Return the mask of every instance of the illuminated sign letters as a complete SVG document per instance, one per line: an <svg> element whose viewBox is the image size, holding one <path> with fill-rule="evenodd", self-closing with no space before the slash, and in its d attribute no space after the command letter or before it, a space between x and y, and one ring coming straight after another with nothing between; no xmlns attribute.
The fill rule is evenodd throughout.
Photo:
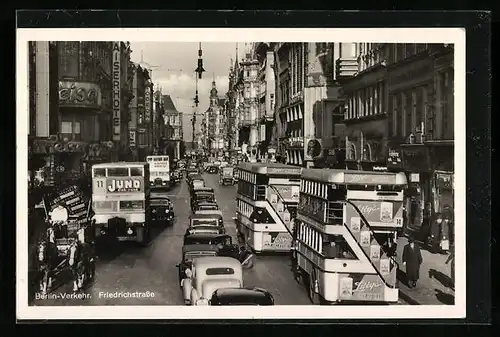
<svg viewBox="0 0 500 337"><path fill-rule="evenodd" d="M113 121L113 140L120 141L121 112L121 76L120 72L121 68L121 42L113 42L113 47L112 54L113 58L112 73L112 99Z"/></svg>
<svg viewBox="0 0 500 337"><path fill-rule="evenodd" d="M82 107L95 108L97 109L101 107L101 93L99 85L93 83L85 82L61 81L59 83L59 105L62 107Z"/></svg>

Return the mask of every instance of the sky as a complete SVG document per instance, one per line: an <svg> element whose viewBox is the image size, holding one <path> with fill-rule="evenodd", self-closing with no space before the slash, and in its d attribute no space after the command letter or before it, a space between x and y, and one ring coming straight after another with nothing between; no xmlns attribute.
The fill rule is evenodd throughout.
<svg viewBox="0 0 500 337"><path fill-rule="evenodd" d="M132 53L131 58L133 62L141 63L152 70L152 76L155 86L159 85L164 95L170 95L178 111L183 112L184 140L192 141L192 129L191 120L194 109L193 99L195 95L196 81L195 79L197 75L194 71L197 66L199 44L190 42L131 42ZM228 89L228 76L232 58L234 64L236 56L236 42L231 43L219 42L213 43L203 42L201 46L204 70L203 78L198 81L199 105L198 110L200 114L209 108L209 97L213 79L215 80L219 96L223 97ZM245 48L250 48L251 43L238 42L238 53L240 61L244 53ZM197 124L201 125L201 118L197 117Z"/></svg>

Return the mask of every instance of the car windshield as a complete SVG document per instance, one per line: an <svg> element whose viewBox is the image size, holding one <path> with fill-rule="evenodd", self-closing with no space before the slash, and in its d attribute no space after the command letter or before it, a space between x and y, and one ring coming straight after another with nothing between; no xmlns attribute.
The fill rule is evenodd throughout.
<svg viewBox="0 0 500 337"><path fill-rule="evenodd" d="M168 206L170 204L170 200L168 199L151 199L151 206Z"/></svg>
<svg viewBox="0 0 500 337"><path fill-rule="evenodd" d="M191 252L186 252L184 257L184 261L187 262L192 262L194 258L202 257L207 256L215 256L218 254L214 251L195 251Z"/></svg>

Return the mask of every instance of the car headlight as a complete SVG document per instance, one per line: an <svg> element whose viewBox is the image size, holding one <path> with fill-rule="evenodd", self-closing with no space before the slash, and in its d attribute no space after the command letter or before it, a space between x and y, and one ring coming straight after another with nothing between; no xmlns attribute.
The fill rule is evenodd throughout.
<svg viewBox="0 0 500 337"><path fill-rule="evenodd" d="M208 299L203 298L196 300L196 305L199 306L208 306L209 304L209 303Z"/></svg>
<svg viewBox="0 0 500 337"><path fill-rule="evenodd" d="M156 213L157 211L158 210L154 209L153 208L152 213Z"/></svg>

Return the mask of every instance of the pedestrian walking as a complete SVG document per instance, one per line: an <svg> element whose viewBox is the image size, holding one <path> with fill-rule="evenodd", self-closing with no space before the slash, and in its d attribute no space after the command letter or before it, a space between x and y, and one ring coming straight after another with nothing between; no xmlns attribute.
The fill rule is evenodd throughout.
<svg viewBox="0 0 500 337"><path fill-rule="evenodd" d="M433 253L437 253L439 250L440 239L441 231L441 225L443 221L443 217L441 213L437 213L434 221L432 222L430 230L430 234L429 243L428 243Z"/></svg>
<svg viewBox="0 0 500 337"><path fill-rule="evenodd" d="M440 251L442 253L447 253L449 250L449 246L450 240L449 242L450 223L450 219L447 217L445 217L442 222L441 227Z"/></svg>
<svg viewBox="0 0 500 337"><path fill-rule="evenodd" d="M421 229L421 241L426 245L428 245L431 228L432 222L432 203L428 202L425 206L423 214L423 219Z"/></svg>
<svg viewBox="0 0 500 337"><path fill-rule="evenodd" d="M410 237L408 244L404 247L403 252L402 258L403 264L406 268L406 273L409 287L412 288L416 287L417 282L419 278L419 272L422 261L423 262L420 249L417 244L415 244L414 240Z"/></svg>

